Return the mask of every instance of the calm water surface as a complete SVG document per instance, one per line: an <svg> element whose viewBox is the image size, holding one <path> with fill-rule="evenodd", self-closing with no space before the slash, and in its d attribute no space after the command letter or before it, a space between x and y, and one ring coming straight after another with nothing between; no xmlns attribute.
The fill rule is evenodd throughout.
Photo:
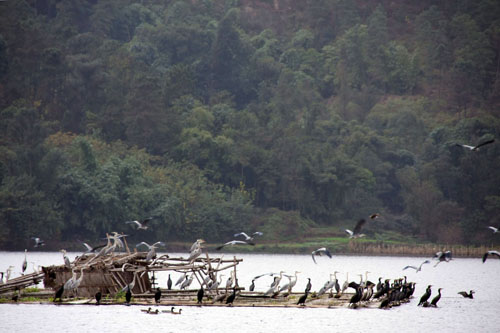
<svg viewBox="0 0 500 333"><path fill-rule="evenodd" d="M284 271L290 274L300 270L298 281L294 290L304 290L308 277L312 278L313 290L318 290L329 278L329 274L337 271L342 272L337 275L341 284L349 273L349 280L359 282L359 275L369 271L368 278L375 283L379 277L394 279L406 274L409 280L417 282L415 297L410 303L390 310L336 308L330 309L193 307L183 307L182 315L161 314L156 317L139 312L145 306L99 306L81 305L65 306L34 304L0 304L0 332L40 332L49 330L57 332L94 331L132 332L160 330L167 332L273 332L280 330L292 332L396 332L500 332L500 290L497 282L500 275L500 259L488 259L484 265L480 259L455 259L448 263L442 263L435 267L434 262L423 266L422 272L416 273L412 270L401 271L403 267L410 264L418 266L426 258L362 256L335 256L331 259L324 257L318 257L315 265L310 255L236 254L243 262L238 265L238 276L239 284L248 288L253 277L262 273ZM418 300L429 283L433 285L433 296L437 294L437 288L444 287L438 309L417 307ZM22 252L0 252L0 270L5 271L9 265L15 266L13 276L18 276L24 256ZM28 260L40 265L63 264L62 255L57 252L28 252ZM256 290L266 291L273 278L268 276L256 280ZM473 300L463 298L456 292L473 289L477 292ZM158 274L160 286L165 287L168 274ZM172 278L175 282L181 273L172 273ZM71 260L80 253L68 253ZM181 253L168 254L172 256L187 256ZM234 254L225 254L224 259L232 258ZM32 271L31 263L27 271Z"/></svg>

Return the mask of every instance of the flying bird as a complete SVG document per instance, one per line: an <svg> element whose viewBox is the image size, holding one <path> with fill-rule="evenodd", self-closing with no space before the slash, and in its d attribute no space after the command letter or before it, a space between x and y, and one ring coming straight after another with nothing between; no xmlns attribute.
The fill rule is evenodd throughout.
<svg viewBox="0 0 500 333"><path fill-rule="evenodd" d="M146 257L146 261L150 261L151 260L155 257L156 253L156 246L165 246L165 243L161 241L158 241L151 245L145 242L141 242L136 245L136 248L142 245L143 245L147 246L149 250Z"/></svg>
<svg viewBox="0 0 500 333"><path fill-rule="evenodd" d="M129 224L134 224L137 226L137 230L141 229L143 230L147 230L149 226L148 225L150 220L152 220L152 217L148 217L150 218L147 218L142 221L141 222L136 220L132 221L127 221L124 223Z"/></svg>
<svg viewBox="0 0 500 333"><path fill-rule="evenodd" d="M448 261L452 260L452 255L451 251L442 252L440 251L436 253L433 258L439 261L433 266L435 267L441 262L445 261L446 262L450 262Z"/></svg>
<svg viewBox="0 0 500 333"><path fill-rule="evenodd" d="M456 146L458 146L466 148L472 151L475 151L479 150L480 147L493 143L495 141L494 139L490 139L490 140L485 141L475 146L466 145L464 144L460 144L456 143Z"/></svg>
<svg viewBox="0 0 500 333"><path fill-rule="evenodd" d="M365 219L360 219L357 223L353 231L349 230L350 229L345 229L345 232L349 234L349 238L357 238L365 236L365 235L360 233L360 232L366 221Z"/></svg>
<svg viewBox="0 0 500 333"><path fill-rule="evenodd" d="M38 247L46 245L45 244L45 242L41 239L37 237L31 237L35 242L34 247Z"/></svg>
<svg viewBox="0 0 500 333"><path fill-rule="evenodd" d="M216 246L216 250L220 250L226 246L231 245L233 246L239 244L246 245L250 245L254 246L255 244L251 242L235 240L233 240L228 242L227 242L224 244L217 247Z"/></svg>
<svg viewBox="0 0 500 333"><path fill-rule="evenodd" d="M329 250L324 247L323 247L311 252L313 253L310 254L312 255L312 258L315 264L317 264L316 260L315 259L315 255L322 256L324 254L328 256L330 258L332 258L332 256Z"/></svg>
<svg viewBox="0 0 500 333"><path fill-rule="evenodd" d="M487 227L493 231L493 233L498 233L499 229L495 227L491 226L489 226Z"/></svg>
<svg viewBox="0 0 500 333"><path fill-rule="evenodd" d="M418 267L410 265L404 267L403 270L405 270L409 268L415 269L417 274L420 270L421 271L423 265L426 264L430 263L430 261L429 260L425 260L425 261L421 263Z"/></svg>
<svg viewBox="0 0 500 333"><path fill-rule="evenodd" d="M492 250L490 251L488 251L484 254L482 259L483 263L484 263L489 255L494 255L500 258L500 252Z"/></svg>
<svg viewBox="0 0 500 333"><path fill-rule="evenodd" d="M87 250L83 253L92 253L99 249L100 249L106 246L106 244L95 246L97 247L92 247L88 244L84 242L82 243Z"/></svg>
<svg viewBox="0 0 500 333"><path fill-rule="evenodd" d="M261 232L257 232L259 231L252 233L252 236L248 236L245 232L242 232L234 234L234 238L235 237L243 236L245 239L245 241L253 241L255 236L261 236L264 234Z"/></svg>

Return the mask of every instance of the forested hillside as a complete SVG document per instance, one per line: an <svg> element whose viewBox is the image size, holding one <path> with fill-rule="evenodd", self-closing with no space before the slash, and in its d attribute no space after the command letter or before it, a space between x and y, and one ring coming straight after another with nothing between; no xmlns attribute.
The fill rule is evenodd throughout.
<svg viewBox="0 0 500 333"><path fill-rule="evenodd" d="M203 236L209 242L225 240L235 232L261 230L269 240L299 238L313 226L342 228L376 211L382 217L366 231L371 238L386 230L417 237L425 241L474 244L494 241L489 225L500 227L500 2L493 0L416 1L324 0L212 0L171 1L89 0L7 0L0 3L0 248L24 247L31 236L43 237L48 243L75 240L95 240L111 231L131 231L124 221L152 216L151 229L145 232L143 240L169 240L192 241ZM494 138L495 142L473 151L455 144L474 145Z"/></svg>

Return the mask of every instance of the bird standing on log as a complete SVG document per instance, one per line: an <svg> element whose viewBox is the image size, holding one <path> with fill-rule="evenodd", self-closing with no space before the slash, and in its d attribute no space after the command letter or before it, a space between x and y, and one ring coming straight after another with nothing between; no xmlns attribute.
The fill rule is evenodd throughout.
<svg viewBox="0 0 500 333"><path fill-rule="evenodd" d="M128 285L127 287L127 290L125 296L127 306L128 305L130 305L131 298L132 296L131 289Z"/></svg>
<svg viewBox="0 0 500 333"><path fill-rule="evenodd" d="M236 289L237 288L233 287L233 293L226 299L226 303L228 306L232 306L234 301L236 297Z"/></svg>
<svg viewBox="0 0 500 333"><path fill-rule="evenodd" d="M156 304L160 303L161 298L162 294L162 293L159 287L158 287L154 295L155 302Z"/></svg>
<svg viewBox="0 0 500 333"><path fill-rule="evenodd" d="M204 291L203 287L200 287L200 288L197 293L197 304L202 304L202 300L204 295Z"/></svg>
<svg viewBox="0 0 500 333"><path fill-rule="evenodd" d="M172 281L169 273L167 283L167 289L170 290L171 290L172 286Z"/></svg>
<svg viewBox="0 0 500 333"><path fill-rule="evenodd" d="M99 291L95 294L96 305L100 305L100 302L102 297L102 293L103 292Z"/></svg>
<svg viewBox="0 0 500 333"><path fill-rule="evenodd" d="M299 299L297 303L297 305L305 306L306 299L307 299L309 291L308 293L307 289L304 294L305 295L302 295Z"/></svg>

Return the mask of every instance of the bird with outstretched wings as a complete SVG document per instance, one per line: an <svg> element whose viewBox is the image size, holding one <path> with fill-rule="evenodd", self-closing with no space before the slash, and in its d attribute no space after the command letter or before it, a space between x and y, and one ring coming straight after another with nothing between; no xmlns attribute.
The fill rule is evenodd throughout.
<svg viewBox="0 0 500 333"><path fill-rule="evenodd" d="M495 140L493 139L489 139L491 140L487 140L475 146L468 145L456 143L456 146L460 146L461 147L466 148L472 151L476 151L479 150L480 147L493 143L494 143Z"/></svg>

